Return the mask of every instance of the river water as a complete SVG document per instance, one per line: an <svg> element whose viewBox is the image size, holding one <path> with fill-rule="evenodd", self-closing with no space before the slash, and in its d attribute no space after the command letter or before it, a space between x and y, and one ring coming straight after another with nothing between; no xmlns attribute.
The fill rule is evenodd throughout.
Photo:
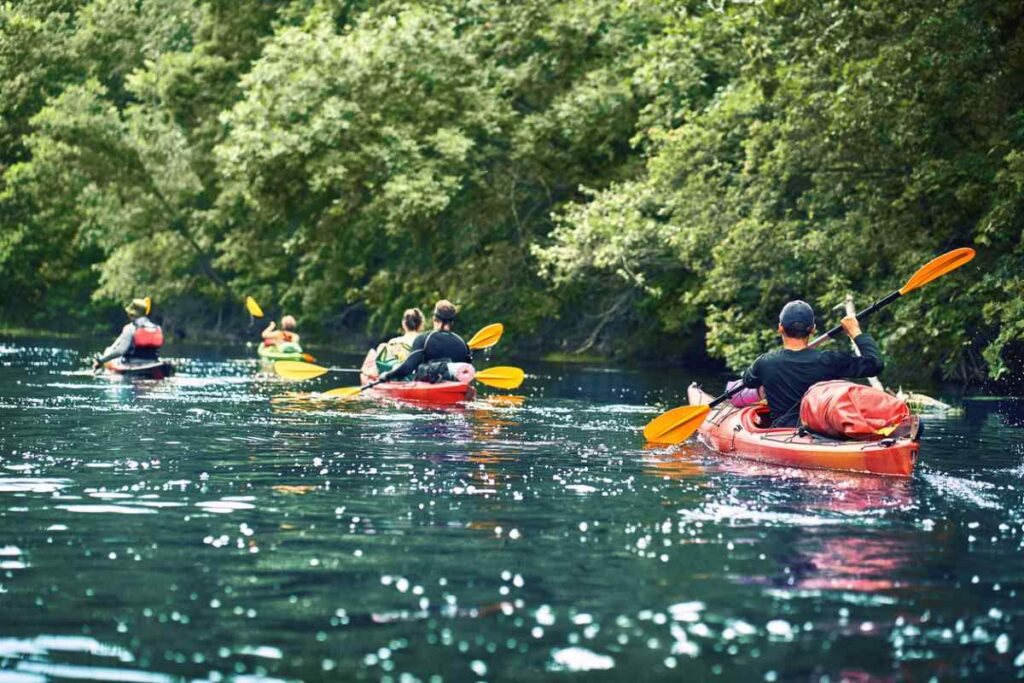
<svg viewBox="0 0 1024 683"><path fill-rule="evenodd" d="M180 373L169 380L124 382L83 371L86 347L73 342L8 340L0 344L0 683L45 680L179 681L360 680L545 680L584 676L598 680L838 681L1024 679L1024 400L957 398L961 413L926 416L921 463L909 481L784 469L719 458L693 442L677 448L644 449L639 429L660 411L683 402L690 374L681 371L639 372L556 365L529 365L527 382L515 395L482 387L478 400L458 408L434 409L369 400L318 402L298 393L357 383L357 375L340 373L297 385L260 375L251 353L172 348ZM353 368L356 358L325 359Z"/></svg>

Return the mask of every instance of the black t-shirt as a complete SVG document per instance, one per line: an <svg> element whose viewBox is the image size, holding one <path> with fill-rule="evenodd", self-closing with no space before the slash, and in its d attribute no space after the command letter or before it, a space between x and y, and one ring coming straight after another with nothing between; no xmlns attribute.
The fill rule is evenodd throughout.
<svg viewBox="0 0 1024 683"><path fill-rule="evenodd" d="M472 362L472 354L466 342L458 335L450 331L442 330L436 330L420 334L414 341L410 354L402 365L386 373L386 380L404 378L416 370L421 363L443 360L451 362Z"/></svg>
<svg viewBox="0 0 1024 683"><path fill-rule="evenodd" d="M798 425L800 402L805 392L814 384L818 382L846 378L864 378L880 374L884 366L877 344L867 333L862 333L854 340L863 355L859 357L851 352L780 349L761 355L743 375L744 386L755 388L763 386L770 410L773 427L794 427Z"/></svg>

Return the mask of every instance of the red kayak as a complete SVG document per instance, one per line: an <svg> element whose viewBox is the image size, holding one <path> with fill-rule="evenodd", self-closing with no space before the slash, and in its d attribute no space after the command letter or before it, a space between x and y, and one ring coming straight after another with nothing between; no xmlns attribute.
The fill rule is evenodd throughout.
<svg viewBox="0 0 1024 683"><path fill-rule="evenodd" d="M368 390L375 395L396 399L431 403L448 404L473 399L477 393L471 384L452 381L433 383L415 381L393 381L379 384ZM361 384L366 384L377 380L377 376L373 375L361 374Z"/></svg>
<svg viewBox="0 0 1024 683"><path fill-rule="evenodd" d="M448 381L433 383L414 381L392 381L379 384L369 390L373 395L395 399L437 404L450 404L473 399L476 395L475 388L468 382ZM361 384L365 385L378 380L378 369L376 363L376 350L370 349L361 367Z"/></svg>
<svg viewBox="0 0 1024 683"><path fill-rule="evenodd" d="M760 426L769 413L766 403L738 408L726 402L711 411L699 429L699 440L713 450L724 455L790 467L810 468L867 473L886 476L910 477L921 446L916 437L887 438L876 441L861 441L839 440L814 434L798 435L793 428L765 428ZM710 402L713 398L694 384L688 388L688 402L692 405L702 405Z"/></svg>
<svg viewBox="0 0 1024 683"><path fill-rule="evenodd" d="M154 361L143 363L124 363L119 360L114 360L103 364L108 372L122 376L143 378L150 379L161 379L171 376L174 372L174 367L172 363L165 361Z"/></svg>

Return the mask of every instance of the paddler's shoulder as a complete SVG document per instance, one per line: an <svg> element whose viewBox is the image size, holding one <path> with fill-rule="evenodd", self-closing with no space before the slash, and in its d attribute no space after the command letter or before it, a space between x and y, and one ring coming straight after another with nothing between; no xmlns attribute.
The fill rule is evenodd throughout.
<svg viewBox="0 0 1024 683"><path fill-rule="evenodd" d="M783 347L764 353L759 359L762 362L784 362L801 361L819 358L822 352L816 349L807 348L799 349L790 349Z"/></svg>

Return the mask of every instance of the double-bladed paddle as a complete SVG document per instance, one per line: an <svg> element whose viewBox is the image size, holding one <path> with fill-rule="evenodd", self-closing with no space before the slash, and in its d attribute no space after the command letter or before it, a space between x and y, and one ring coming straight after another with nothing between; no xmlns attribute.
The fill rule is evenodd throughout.
<svg viewBox="0 0 1024 683"><path fill-rule="evenodd" d="M294 380L302 380L313 379L329 372L353 372L357 373L361 370L353 368L345 368L325 367L308 362L285 360L278 360L273 363L274 372L285 379Z"/></svg>
<svg viewBox="0 0 1024 683"><path fill-rule="evenodd" d="M470 349L475 350L480 350L489 348L498 343L503 333L504 327L502 323L493 323L479 330L470 340L467 344Z"/></svg>
<svg viewBox="0 0 1024 683"><path fill-rule="evenodd" d="M309 363L304 363L297 361L280 360L274 363L274 369L277 374L286 379L297 380L313 379L329 372L350 372L354 370L337 368L327 368ZM467 345L472 350L480 350L492 347L500 340L504 328L502 323L495 323L486 326L477 332L470 340ZM313 361L312 356L306 360ZM349 388L359 389L357 386Z"/></svg>
<svg viewBox="0 0 1024 683"><path fill-rule="evenodd" d="M678 444L690 437L700 426L711 409L732 397L743 389L742 382L735 387L704 405L677 407L655 418L646 425L643 431L644 437L648 442L664 444ZM857 314L857 319L862 320L904 295L964 265L974 258L976 252L970 248L959 248L948 252L930 261L915 272L913 276L899 289L878 300ZM813 348L843 332L843 325L837 325L808 344L809 348Z"/></svg>
<svg viewBox="0 0 1024 683"><path fill-rule="evenodd" d="M524 380L525 374L522 369L509 366L497 366L479 371L475 374L474 379L486 385L503 389L514 389L520 386ZM343 398L355 396L381 383L380 379L361 386L357 386L338 388L327 391L322 395Z"/></svg>
<svg viewBox="0 0 1024 683"><path fill-rule="evenodd" d="M247 296L245 300L245 306L250 315L256 318L260 318L264 317L264 312L260 306L252 296Z"/></svg>

